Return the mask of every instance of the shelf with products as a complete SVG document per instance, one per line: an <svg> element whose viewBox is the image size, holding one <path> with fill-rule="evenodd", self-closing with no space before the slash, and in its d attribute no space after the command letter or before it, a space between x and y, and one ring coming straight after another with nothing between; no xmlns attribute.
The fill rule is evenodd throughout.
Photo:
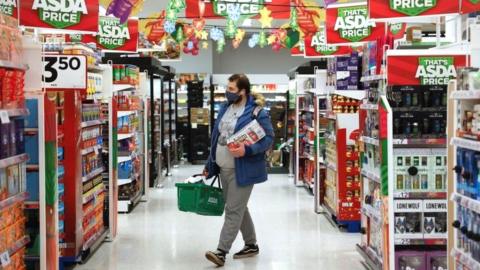
<svg viewBox="0 0 480 270"><path fill-rule="evenodd" d="M324 197L323 201L328 202L329 206L333 212L329 214L338 226L347 226L350 232L360 231L360 191L359 178L360 174L358 150L355 145L356 135L356 131L358 128L358 108L359 102L348 98L336 95L331 97L331 101L332 117L328 118L328 126L326 134L326 156L325 160L327 168L325 181L329 183L325 185ZM334 163L335 169L331 168Z"/></svg>
<svg viewBox="0 0 480 270"><path fill-rule="evenodd" d="M478 130L478 116L480 97L476 93L475 87L478 83L477 77L479 73L479 68L462 68L457 70L458 80L450 82L449 89L450 102L448 110L455 112L448 119L450 144L449 151L453 156L449 161L449 166L455 169L448 174L448 179L454 179L449 186L449 197L453 205L448 211L453 218L451 222L453 229L449 231L451 254L457 265L474 269L480 269L480 255L473 246L478 245L478 231L473 224L477 223L480 216L480 185L478 179L478 165L477 160L480 152Z"/></svg>

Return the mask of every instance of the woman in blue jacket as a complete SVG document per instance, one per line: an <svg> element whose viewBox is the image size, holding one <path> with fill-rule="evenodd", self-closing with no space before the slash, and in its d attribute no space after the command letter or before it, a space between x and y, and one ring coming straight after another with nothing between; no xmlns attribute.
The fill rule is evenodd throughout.
<svg viewBox="0 0 480 270"><path fill-rule="evenodd" d="M267 173L265 153L272 145L274 133L270 118L266 111L262 109L263 99L251 94L250 83L248 77L242 74L235 74L230 77L226 93L227 103L222 106L219 112L212 134L211 151L204 172L209 178L220 174L225 202L225 220L221 231L219 243L216 251L210 251L205 254L207 259L219 266L224 266L225 259L239 231L241 231L245 244L244 248L233 256L236 259L250 257L258 254L259 250L256 240L255 230L253 222L247 206L254 184L265 182L267 178ZM237 148L232 149L227 146L227 139L238 131L256 119L267 135L253 145L241 145Z"/></svg>

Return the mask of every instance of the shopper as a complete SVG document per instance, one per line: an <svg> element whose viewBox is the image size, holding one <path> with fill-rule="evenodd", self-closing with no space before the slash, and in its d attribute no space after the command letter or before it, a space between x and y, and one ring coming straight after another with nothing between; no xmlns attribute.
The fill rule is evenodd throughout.
<svg viewBox="0 0 480 270"><path fill-rule="evenodd" d="M262 107L264 100L261 95L251 94L251 89L248 77L242 74L234 74L228 80L228 88L226 92L227 103L223 105L219 112L212 135L211 151L204 172L208 178L220 174L225 202L225 218L217 250L206 252L206 258L218 266L223 266L228 253L240 229L245 243L244 248L234 255L234 259L244 258L254 256L259 253L254 225L247 206L254 184L260 183L267 180L265 153L272 145L274 134L273 128L268 113ZM256 119L267 135L253 145L240 144L238 148L228 148L227 139L255 119Z"/></svg>

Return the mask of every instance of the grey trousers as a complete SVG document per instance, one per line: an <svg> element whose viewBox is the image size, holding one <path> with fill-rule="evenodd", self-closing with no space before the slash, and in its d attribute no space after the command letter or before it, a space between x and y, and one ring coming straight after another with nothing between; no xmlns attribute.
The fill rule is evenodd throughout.
<svg viewBox="0 0 480 270"><path fill-rule="evenodd" d="M225 198L225 220L221 231L218 249L222 250L228 253L230 250L232 245L238 234L239 230L241 231L245 244L250 245L256 244L256 236L253 222L247 206L253 187L253 185L242 187L237 184L235 176L235 169L221 169L220 174L224 198Z"/></svg>

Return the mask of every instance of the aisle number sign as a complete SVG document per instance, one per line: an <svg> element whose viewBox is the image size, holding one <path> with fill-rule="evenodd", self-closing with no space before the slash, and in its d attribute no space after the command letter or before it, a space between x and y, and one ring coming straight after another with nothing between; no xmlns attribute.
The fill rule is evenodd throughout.
<svg viewBox="0 0 480 270"><path fill-rule="evenodd" d="M42 78L45 88L58 89L87 89L87 61L85 56L81 55L44 55L42 59L44 66L44 70Z"/></svg>
<svg viewBox="0 0 480 270"><path fill-rule="evenodd" d="M122 24L119 18L103 16L99 18L98 33L96 36L90 35L82 35L82 41L86 43L93 42L97 44L101 49L123 51L129 51L136 52L137 48L138 38L138 20L134 19L130 19L126 22Z"/></svg>
<svg viewBox="0 0 480 270"><path fill-rule="evenodd" d="M16 18L18 17L17 10L17 4L16 0L0 0L0 13L3 14Z"/></svg>
<svg viewBox="0 0 480 270"><path fill-rule="evenodd" d="M83 31L90 32L96 32L98 27L98 14L99 0L59 0L55 1L47 0L22 0L20 3L20 24L24 26L31 27L48 28ZM8 1L6 0L0 0L1 1Z"/></svg>
<svg viewBox="0 0 480 270"><path fill-rule="evenodd" d="M341 5L329 6L327 9L326 27L327 43L331 44L364 42L368 41L372 41L383 35L385 31L385 24L372 21L368 18L368 7L364 4L348 4L346 5Z"/></svg>
<svg viewBox="0 0 480 270"><path fill-rule="evenodd" d="M352 52L351 47L347 46L340 46L328 44L326 43L325 32L323 30L318 32L314 35L305 37L305 42L308 46L305 46L305 58L324 57L331 56L348 54Z"/></svg>
<svg viewBox="0 0 480 270"><path fill-rule="evenodd" d="M388 85L447 85L450 80L457 78L457 73L456 71L458 67L466 66L467 60L467 55L404 55L400 56L396 55L389 55L387 58L388 80Z"/></svg>
<svg viewBox="0 0 480 270"><path fill-rule="evenodd" d="M404 17L436 15L457 13L459 10L459 1L445 0L369 0L368 5L369 3L370 18L375 19L380 19Z"/></svg>

